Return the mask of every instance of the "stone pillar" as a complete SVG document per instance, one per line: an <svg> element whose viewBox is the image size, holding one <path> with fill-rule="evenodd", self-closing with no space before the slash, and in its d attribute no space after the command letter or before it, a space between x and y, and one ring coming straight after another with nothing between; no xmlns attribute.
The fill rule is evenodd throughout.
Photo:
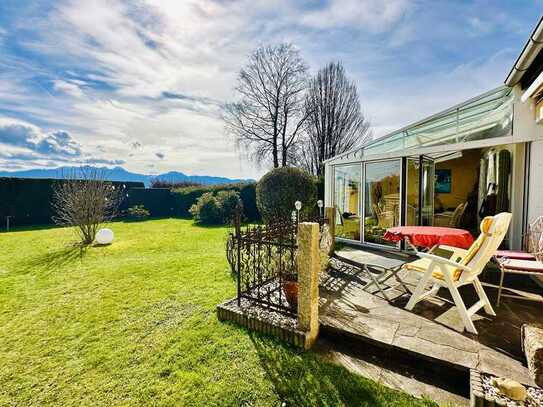
<svg viewBox="0 0 543 407"><path fill-rule="evenodd" d="M319 299L319 282L318 278L320 269L319 236L319 223L313 223L303 222L298 225L298 253L297 257L298 275L298 328L306 333L304 348L309 349L314 343L318 335L319 327L318 313Z"/></svg>
<svg viewBox="0 0 543 407"><path fill-rule="evenodd" d="M331 235L332 241L332 243L330 249L329 255L333 254L334 250L335 243L335 239L336 217L336 209L333 207L329 207L325 208L325 213L327 220L328 218L329 231Z"/></svg>

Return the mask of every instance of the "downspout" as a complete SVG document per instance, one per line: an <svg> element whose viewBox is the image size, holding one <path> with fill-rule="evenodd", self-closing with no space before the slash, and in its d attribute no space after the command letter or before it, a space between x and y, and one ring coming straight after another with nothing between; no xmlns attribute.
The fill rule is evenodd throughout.
<svg viewBox="0 0 543 407"><path fill-rule="evenodd" d="M516 61L505 81L505 85L512 87L516 85L521 79L525 72L530 66L534 59L543 48L543 17L541 17L533 32Z"/></svg>

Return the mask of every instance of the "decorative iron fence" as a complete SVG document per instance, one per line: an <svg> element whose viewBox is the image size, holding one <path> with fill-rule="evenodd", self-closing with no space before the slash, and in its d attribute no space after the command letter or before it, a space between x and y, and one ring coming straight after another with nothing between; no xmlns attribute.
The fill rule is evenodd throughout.
<svg viewBox="0 0 543 407"><path fill-rule="evenodd" d="M295 316L297 311L297 296L298 292L296 255L297 247L296 237L298 221L297 216L291 220L261 225L248 225L242 228L239 213L234 218L235 231L228 236L226 247L227 259L237 280L237 292L238 306L244 300L284 314ZM304 216L299 220L317 222L322 226L328 221L321 216Z"/></svg>

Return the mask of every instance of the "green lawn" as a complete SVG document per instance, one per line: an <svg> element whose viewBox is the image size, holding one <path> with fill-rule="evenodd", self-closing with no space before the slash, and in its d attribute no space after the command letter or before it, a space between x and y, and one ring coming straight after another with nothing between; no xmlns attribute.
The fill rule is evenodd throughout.
<svg viewBox="0 0 543 407"><path fill-rule="evenodd" d="M150 405L248 406L307 405L425 405L413 398L352 374L342 368L325 363L311 352L302 352L267 337L251 333L232 324L218 322L214 311L217 304L235 295L235 284L229 272L224 254L225 228L198 228L188 220L167 219L130 223L114 223L115 243L108 247L92 247L82 253L70 245L74 238L71 230L64 228L24 230L0 234L0 405Z"/></svg>

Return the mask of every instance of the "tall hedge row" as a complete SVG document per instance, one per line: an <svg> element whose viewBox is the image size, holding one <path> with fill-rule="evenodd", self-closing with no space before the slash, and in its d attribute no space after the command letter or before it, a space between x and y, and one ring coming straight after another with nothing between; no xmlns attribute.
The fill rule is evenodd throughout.
<svg viewBox="0 0 543 407"><path fill-rule="evenodd" d="M0 177L0 230L6 225L6 217L11 216L10 223L15 226L23 226L45 224L53 224L52 219L53 213L51 205L54 184L61 180L49 179L15 178ZM111 182L117 186L125 185L128 188L139 187L143 187L143 183L137 182Z"/></svg>
<svg viewBox="0 0 543 407"><path fill-rule="evenodd" d="M192 205L196 202L199 197L208 192L215 194L221 191L237 191L243 203L244 214L247 219L252 221L261 219L256 203L256 183L233 183L231 184L207 185L188 187L173 190L172 194L176 203L175 207L179 210L179 216L191 216L189 211Z"/></svg>
<svg viewBox="0 0 543 407"><path fill-rule="evenodd" d="M143 205L149 212L151 217L166 217L179 216L179 210L176 206L175 197L168 188L145 188L130 188L128 195L128 207L132 207L138 205Z"/></svg>

